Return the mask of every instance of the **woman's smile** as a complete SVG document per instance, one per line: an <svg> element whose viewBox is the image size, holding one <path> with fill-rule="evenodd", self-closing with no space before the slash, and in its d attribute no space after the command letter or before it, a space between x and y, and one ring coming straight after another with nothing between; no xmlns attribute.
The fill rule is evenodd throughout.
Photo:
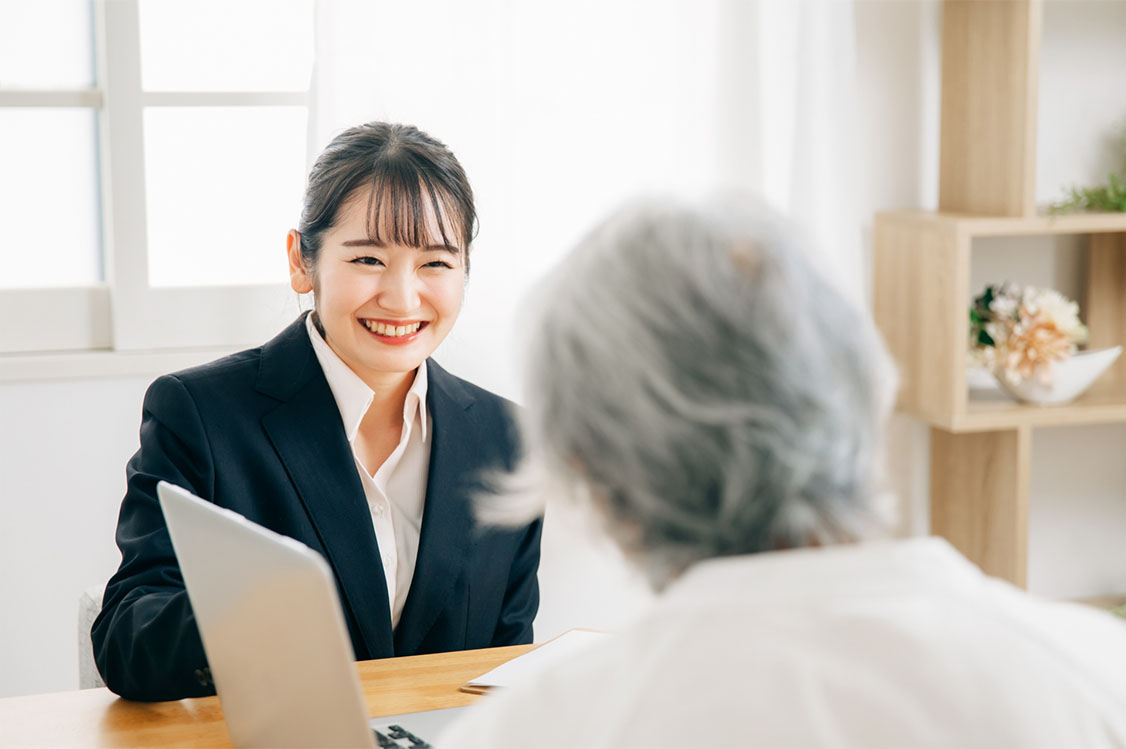
<svg viewBox="0 0 1126 749"><path fill-rule="evenodd" d="M361 325L379 342L388 345L402 345L412 342L418 338L424 328L429 324L425 321L412 321L360 318Z"/></svg>

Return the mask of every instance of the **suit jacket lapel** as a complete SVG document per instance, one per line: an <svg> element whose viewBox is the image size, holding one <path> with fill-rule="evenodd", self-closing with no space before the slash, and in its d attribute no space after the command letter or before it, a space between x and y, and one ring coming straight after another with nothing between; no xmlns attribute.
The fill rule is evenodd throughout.
<svg viewBox="0 0 1126 749"><path fill-rule="evenodd" d="M445 606L468 559L471 548L474 523L470 505L470 494L475 487L477 462L473 449L478 431L470 409L474 401L456 379L428 359L428 404L433 426L428 477L420 540L411 587L395 633L395 651L397 655L413 654Z"/></svg>
<svg viewBox="0 0 1126 749"><path fill-rule="evenodd" d="M301 319L264 347L258 389L284 401L262 419L263 427L283 463L310 518L338 580L345 606L350 608L368 653L357 653L358 657L380 658L394 655L388 595L370 513L339 414L339 410L309 341Z"/></svg>

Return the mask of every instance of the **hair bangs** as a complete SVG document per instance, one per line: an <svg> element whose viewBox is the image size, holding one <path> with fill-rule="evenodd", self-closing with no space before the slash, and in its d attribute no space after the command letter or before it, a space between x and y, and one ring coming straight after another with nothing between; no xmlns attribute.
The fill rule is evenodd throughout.
<svg viewBox="0 0 1126 749"><path fill-rule="evenodd" d="M446 245L464 257L470 240L468 227L456 226L460 223L456 199L424 172L402 163L393 163L374 174L368 199L367 218L368 238L377 245L392 244L417 248L439 245Z"/></svg>

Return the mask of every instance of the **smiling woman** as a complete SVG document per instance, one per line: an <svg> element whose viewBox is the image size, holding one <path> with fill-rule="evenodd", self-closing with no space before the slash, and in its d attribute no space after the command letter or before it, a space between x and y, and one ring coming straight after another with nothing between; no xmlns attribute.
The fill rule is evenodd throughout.
<svg viewBox="0 0 1126 749"><path fill-rule="evenodd" d="M162 700L214 693L206 656L154 490L158 480L170 481L323 553L334 571L356 658L367 659L531 642L539 597L537 581L541 520L515 530L481 532L474 528L469 500L484 472L512 468L518 445L508 402L447 373L429 357L451 330L461 309L476 218L471 188L458 161L444 145L413 127L373 122L340 133L320 156L311 170L300 225L286 237L291 285L298 293L314 292L315 308L261 347L155 380L145 397L140 449L130 461L117 534L123 563L106 587L103 610L91 629L96 661L107 686L129 699Z"/></svg>
<svg viewBox="0 0 1126 749"><path fill-rule="evenodd" d="M336 224L322 235L318 253L310 252L301 234L292 230L288 238L292 287L299 293L313 292L318 304L314 323L336 353L371 386L395 381L402 372L414 369L451 331L464 297L465 253L443 237L447 222L430 203L419 206L422 225L401 238L403 221L394 210L379 210L391 198L383 194L376 201L374 189L361 188L341 206ZM372 336L383 346L372 346Z"/></svg>

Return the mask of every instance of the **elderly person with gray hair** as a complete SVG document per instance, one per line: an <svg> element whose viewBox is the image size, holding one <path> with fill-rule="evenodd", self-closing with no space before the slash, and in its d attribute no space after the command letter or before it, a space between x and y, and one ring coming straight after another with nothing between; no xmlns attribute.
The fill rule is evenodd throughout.
<svg viewBox="0 0 1126 749"><path fill-rule="evenodd" d="M528 355L527 461L588 500L614 539L663 593L641 624L524 687L487 700L447 734L443 747L628 746L1126 746L1126 626L1104 612L1032 598L1005 583L987 578L940 538L885 539L875 479L884 422L895 390L893 370L873 325L816 274L787 227L774 216L733 203L703 208L651 201L618 212L589 235L552 276L541 298Z"/></svg>

